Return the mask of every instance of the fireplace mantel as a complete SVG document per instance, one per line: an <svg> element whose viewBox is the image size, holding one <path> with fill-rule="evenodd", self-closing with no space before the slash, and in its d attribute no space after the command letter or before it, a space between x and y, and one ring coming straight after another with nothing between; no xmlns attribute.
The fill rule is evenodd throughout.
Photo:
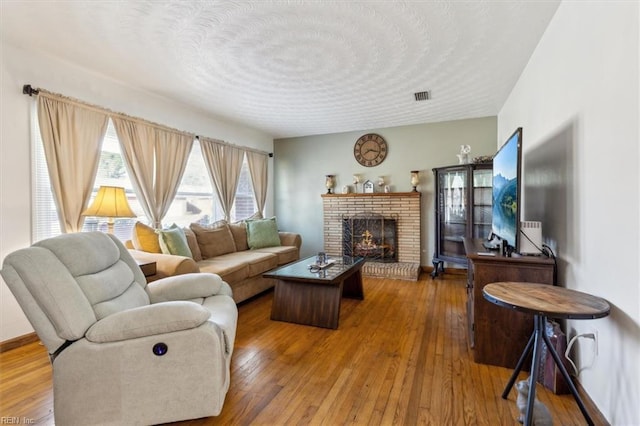
<svg viewBox="0 0 640 426"><path fill-rule="evenodd" d="M381 192L377 193L361 193L331 194L326 193L321 195L324 198L335 198L364 197L377 197L381 196L394 197L421 197L421 192L415 191L413 192L395 192L385 193Z"/></svg>

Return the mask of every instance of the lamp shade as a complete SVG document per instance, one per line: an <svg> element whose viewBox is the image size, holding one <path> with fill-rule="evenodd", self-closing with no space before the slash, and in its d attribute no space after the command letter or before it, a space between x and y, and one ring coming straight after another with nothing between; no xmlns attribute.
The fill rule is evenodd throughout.
<svg viewBox="0 0 640 426"><path fill-rule="evenodd" d="M92 203L82 214L84 216L107 217L111 218L120 217L136 217L136 214L131 210L123 187L105 186L101 186L95 198Z"/></svg>

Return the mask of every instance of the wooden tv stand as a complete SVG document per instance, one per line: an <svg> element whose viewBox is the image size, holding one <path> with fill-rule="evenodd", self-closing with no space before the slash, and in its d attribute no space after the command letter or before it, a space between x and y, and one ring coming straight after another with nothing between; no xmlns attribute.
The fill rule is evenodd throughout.
<svg viewBox="0 0 640 426"><path fill-rule="evenodd" d="M515 254L511 257L502 256L498 251L491 251L492 255L484 255L489 251L482 246L484 240L466 238L463 240L468 264L467 293L467 310L469 339L470 345L473 349L475 362L511 368L515 368L519 358L533 331L533 315L501 308L487 301L482 294L483 287L490 283L504 281L528 282L554 285L555 264L553 259L543 256L521 256Z"/></svg>

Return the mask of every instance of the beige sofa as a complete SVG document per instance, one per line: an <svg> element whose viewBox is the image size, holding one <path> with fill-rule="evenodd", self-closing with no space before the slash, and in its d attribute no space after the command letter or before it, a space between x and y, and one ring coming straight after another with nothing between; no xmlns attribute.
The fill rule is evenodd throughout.
<svg viewBox="0 0 640 426"><path fill-rule="evenodd" d="M275 280L263 278L262 274L276 267L298 260L302 241L299 234L287 232L280 232L274 227L270 245L268 240L256 245L251 231L257 223L246 222L230 224L224 221L220 221L208 227L192 224L187 228L173 228L178 234L180 229L184 234L191 256L171 254L171 247L162 246L163 241L168 235L162 231L156 231L141 224L136 224L132 240L126 243L134 258L140 262L156 262L156 274L147 278L149 282L168 276L197 272L207 272L217 274L232 287L234 302L239 303L274 286ZM273 224L268 223L272 228L275 224L275 220ZM263 223L272 219L263 219Z"/></svg>

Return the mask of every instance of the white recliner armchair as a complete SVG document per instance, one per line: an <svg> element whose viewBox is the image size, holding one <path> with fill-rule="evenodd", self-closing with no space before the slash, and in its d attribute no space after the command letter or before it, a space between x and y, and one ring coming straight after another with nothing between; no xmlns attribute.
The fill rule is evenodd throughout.
<svg viewBox="0 0 640 426"><path fill-rule="evenodd" d="M1 274L50 354L53 369L54 415L57 425L152 424L219 415L230 381L230 363L233 350L237 323L237 310L230 287L215 274L196 273L164 278L148 285L139 267L120 241L108 234L94 232L67 234L41 241L28 248L11 253L5 258Z"/></svg>

